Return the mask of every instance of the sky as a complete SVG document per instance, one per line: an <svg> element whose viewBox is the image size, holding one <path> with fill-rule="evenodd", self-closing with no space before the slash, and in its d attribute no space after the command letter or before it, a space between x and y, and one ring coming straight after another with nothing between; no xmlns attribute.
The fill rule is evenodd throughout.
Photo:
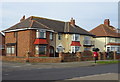
<svg viewBox="0 0 120 82"><path fill-rule="evenodd" d="M88 30L88 31L94 28L99 25L104 23L104 19L110 19L110 21L111 25L117 28L118 26L118 2L2 2L0 5L1 10L0 13L0 18L2 21L0 23L0 31L8 28L14 25L19 22L23 15L27 16L25 17L27 18L31 16L45 17L46 18L58 20L65 21L70 21L70 20L72 16L75 20L76 24L84 29Z"/></svg>

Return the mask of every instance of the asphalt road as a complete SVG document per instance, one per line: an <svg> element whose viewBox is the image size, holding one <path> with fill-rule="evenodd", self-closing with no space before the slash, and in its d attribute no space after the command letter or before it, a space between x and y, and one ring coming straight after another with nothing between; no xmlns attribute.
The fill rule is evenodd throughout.
<svg viewBox="0 0 120 82"><path fill-rule="evenodd" d="M19 67L20 66L16 67L15 68L19 70L17 70L8 71L4 71L3 69L2 78L4 80L64 80L73 78L78 77L82 77L86 76L99 74L112 73L118 73L118 64L107 64L105 65L88 66L78 67L60 68L51 68L41 69L37 68L31 69L24 69L24 66L22 71L22 69L19 69L21 70L18 69ZM8 69L9 70L10 66L7 67ZM4 67L2 68L4 69Z"/></svg>

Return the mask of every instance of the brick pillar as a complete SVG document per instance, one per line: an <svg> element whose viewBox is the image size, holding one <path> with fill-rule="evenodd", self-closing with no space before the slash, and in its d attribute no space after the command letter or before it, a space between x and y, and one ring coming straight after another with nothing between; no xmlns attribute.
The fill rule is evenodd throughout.
<svg viewBox="0 0 120 82"><path fill-rule="evenodd" d="M113 58L114 56L114 60L116 60L116 52L114 50Z"/></svg>
<svg viewBox="0 0 120 82"><path fill-rule="evenodd" d="M104 60L106 60L106 53L104 51L103 54Z"/></svg>
<svg viewBox="0 0 120 82"><path fill-rule="evenodd" d="M101 55L98 51L98 60L101 60Z"/></svg>
<svg viewBox="0 0 120 82"><path fill-rule="evenodd" d="M63 52L59 52L59 57L61 60L62 63L64 61L64 57Z"/></svg>
<svg viewBox="0 0 120 82"><path fill-rule="evenodd" d="M81 61L81 56L80 52L76 52L76 57L78 57L78 61Z"/></svg>

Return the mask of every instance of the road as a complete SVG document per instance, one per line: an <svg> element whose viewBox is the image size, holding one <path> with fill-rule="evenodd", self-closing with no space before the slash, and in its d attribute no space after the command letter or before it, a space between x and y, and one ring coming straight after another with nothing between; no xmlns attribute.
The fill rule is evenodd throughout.
<svg viewBox="0 0 120 82"><path fill-rule="evenodd" d="M53 68L55 67L47 68L38 68L41 66L37 67L37 66L33 68L29 67L29 68L28 70L28 66L15 66L11 65L10 67L10 65L6 66L6 65L4 66L3 64L2 79L5 80L68 80L73 78L74 79L72 80L76 80L74 78L78 77L84 77L89 76L100 75L104 74L102 75L109 74L107 75L112 74L117 74L118 72L118 64L108 64L104 65L99 65L83 66L67 67ZM112 77L113 76L109 77L112 78ZM101 80L103 79L101 78L100 78ZM63 64L66 65L68 64ZM23 69L20 69L21 68Z"/></svg>

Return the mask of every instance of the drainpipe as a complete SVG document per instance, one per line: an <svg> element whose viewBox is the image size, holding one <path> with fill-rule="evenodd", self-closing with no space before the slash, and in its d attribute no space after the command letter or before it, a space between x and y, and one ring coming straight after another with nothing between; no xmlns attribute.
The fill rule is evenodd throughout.
<svg viewBox="0 0 120 82"><path fill-rule="evenodd" d="M16 32L16 57L17 55L17 51L18 47L17 49L18 37L18 32Z"/></svg>

